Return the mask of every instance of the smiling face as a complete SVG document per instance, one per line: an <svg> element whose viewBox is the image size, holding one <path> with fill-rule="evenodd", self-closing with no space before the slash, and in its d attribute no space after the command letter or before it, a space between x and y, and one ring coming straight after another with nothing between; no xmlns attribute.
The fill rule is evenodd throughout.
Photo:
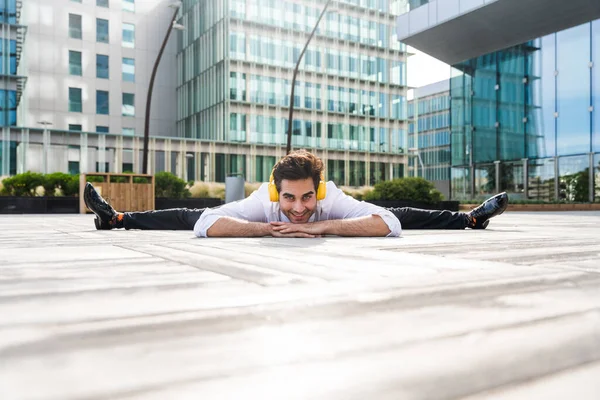
<svg viewBox="0 0 600 400"><path fill-rule="evenodd" d="M283 179L281 182L281 188L279 198L280 209L287 218L293 223L306 223L315 211L317 205L315 185L311 177L306 179L294 180Z"/></svg>

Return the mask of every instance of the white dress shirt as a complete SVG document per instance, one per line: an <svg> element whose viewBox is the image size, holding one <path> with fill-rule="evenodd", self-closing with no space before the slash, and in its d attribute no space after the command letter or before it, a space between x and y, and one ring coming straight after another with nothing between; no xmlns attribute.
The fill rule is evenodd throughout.
<svg viewBox="0 0 600 400"><path fill-rule="evenodd" d="M261 222L265 223L274 221L291 222L280 210L279 203L270 201L267 183L263 183L258 190L254 191L250 196L243 200L226 204L218 208L206 209L194 226L194 234L198 237L207 237L207 230L220 218L225 216L232 217L252 222ZM325 199L317 202L316 210L307 222L354 218L373 215L379 215L387 225L390 231L387 237L398 237L401 233L401 225L397 217L389 211L381 207L363 201L359 201L347 195L330 180L327 184L327 190Z"/></svg>

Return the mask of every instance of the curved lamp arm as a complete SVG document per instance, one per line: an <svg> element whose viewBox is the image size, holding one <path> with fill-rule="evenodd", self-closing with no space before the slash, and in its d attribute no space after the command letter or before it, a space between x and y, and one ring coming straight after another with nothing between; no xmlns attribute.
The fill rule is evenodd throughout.
<svg viewBox="0 0 600 400"><path fill-rule="evenodd" d="M289 154L291 151L292 131L293 123L294 95L295 87L295 82L301 60L311 40L315 33L318 26L328 7L332 0L328 0L317 21L302 51L300 54L293 73L293 78L291 84L291 94L289 110L288 123L288 132L287 139L286 154Z"/></svg>

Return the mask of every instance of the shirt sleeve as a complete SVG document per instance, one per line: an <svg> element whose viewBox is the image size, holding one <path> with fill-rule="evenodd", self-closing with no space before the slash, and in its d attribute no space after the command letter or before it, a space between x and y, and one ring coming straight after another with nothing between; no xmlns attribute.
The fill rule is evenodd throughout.
<svg viewBox="0 0 600 400"><path fill-rule="evenodd" d="M231 217L241 219L252 222L267 222L264 207L264 203L261 199L261 195L265 195L262 187L245 199L240 201L229 203L219 207L205 210L194 226L194 234L198 237L207 237L207 231L220 217Z"/></svg>
<svg viewBox="0 0 600 400"><path fill-rule="evenodd" d="M327 186L327 192L326 199L329 210L329 219L347 219L373 215L377 215L381 217L387 225L390 231L387 237L399 237L401 234L401 225L397 217L391 212L379 206L369 203L363 201L359 201L350 196L346 195L341 189L337 188L333 182L329 182Z"/></svg>

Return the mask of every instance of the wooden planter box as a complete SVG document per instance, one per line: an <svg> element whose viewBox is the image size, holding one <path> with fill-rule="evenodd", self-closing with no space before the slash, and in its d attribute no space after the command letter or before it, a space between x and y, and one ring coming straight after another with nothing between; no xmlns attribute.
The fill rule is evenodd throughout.
<svg viewBox="0 0 600 400"><path fill-rule="evenodd" d="M88 176L99 176L104 178L104 182L92 182L92 184L99 194L108 201L115 210L124 212L153 210L155 207L155 179L153 175L137 174L94 173L80 174L79 205L80 213L84 214L89 211L85 205L83 197L83 192ZM127 183L121 183L111 182L111 177L126 177ZM136 177L149 178L149 183L133 183Z"/></svg>
<svg viewBox="0 0 600 400"><path fill-rule="evenodd" d="M507 211L525 211L529 212L540 211L600 211L600 203L583 203L579 204L509 204ZM460 211L469 211L480 204L460 204Z"/></svg>

